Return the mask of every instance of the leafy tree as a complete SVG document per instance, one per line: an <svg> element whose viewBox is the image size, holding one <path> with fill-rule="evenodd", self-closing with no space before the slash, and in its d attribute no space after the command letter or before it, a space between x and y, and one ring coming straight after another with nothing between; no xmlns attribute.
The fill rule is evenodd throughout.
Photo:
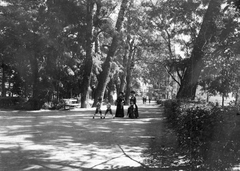
<svg viewBox="0 0 240 171"><path fill-rule="evenodd" d="M8 53L13 52L13 58L7 58L14 67L20 74L26 85L32 85L32 92L33 92L32 97L37 98L42 93L37 90L41 90L38 86L45 84L46 80L53 86L52 92L55 89L59 90L59 86L61 83L60 75L64 74L64 68L66 68L67 62L75 60L76 64L68 66L74 68L78 65L83 53L77 44L80 42L81 34L78 34L79 37L75 36L78 28L80 33L82 33L84 23L82 20L82 15L77 15L78 13L82 14L82 6L78 6L75 1L66 1L62 2L58 1L55 2L51 1L25 1L8 1L8 5L2 7L3 11L2 15L2 28L1 28L3 36L3 44L7 40L12 43L14 42L18 43L18 46L13 46L12 44L8 44L13 50L7 50ZM8 39L8 34L11 29L11 39ZM68 54L72 54L69 61ZM4 54L4 48L0 51ZM8 55L4 55L5 59ZM14 38L19 41L14 41ZM76 15L78 17L72 17Z"/></svg>
<svg viewBox="0 0 240 171"><path fill-rule="evenodd" d="M92 68L93 63L92 54L93 28L93 13L94 1L90 0L88 1L87 2L86 21L86 42L86 57L84 63L84 67L83 71L84 71L82 86L83 86L81 96L81 107L86 107L86 101L88 94L88 90L90 85Z"/></svg>
<svg viewBox="0 0 240 171"><path fill-rule="evenodd" d="M209 58L213 57L206 52L213 44L217 45L212 49L211 53L217 53L217 51L224 51L223 42L228 42L228 48L232 39L232 46L236 42L237 38L233 38L234 31L237 27L234 18L235 18L233 10L228 5L223 8L223 2L213 0L211 1L163 1L159 1L155 4L149 3L143 3L147 10L149 18L149 27L156 32L153 34L159 33L164 40L163 42L166 46L169 52L163 54L167 55L164 61L165 66L168 70L167 71L171 76L180 86L177 97L180 98L187 98L194 99L196 90L201 74L205 67L205 59L207 62L206 56ZM184 50L184 57L182 58L175 54L174 49L174 43L181 47L181 50ZM178 78L174 78L172 73L177 72Z"/></svg>
<svg viewBox="0 0 240 171"><path fill-rule="evenodd" d="M217 22L217 27L216 36L214 37L214 41L210 42L208 46L206 46L204 51L205 55L204 59L205 67L200 77L200 83L206 83L205 85L201 84L206 90L210 90L210 92L214 93L218 92L218 93L222 94L222 103L224 103L224 97L226 97L229 92L237 93L238 82L239 73L237 67L236 67L239 63L238 58L239 50L239 25L237 20L238 16L234 9L231 5L227 5L224 9L224 13L221 14L221 18Z"/></svg>
<svg viewBox="0 0 240 171"><path fill-rule="evenodd" d="M203 18L203 21L197 37L194 43L194 44L189 63L186 67L186 70L183 77L183 80L177 95L177 98L189 98L194 99L195 97L196 90L199 76L204 66L203 61L204 53L202 52L202 48L210 41L216 31L216 26L214 22L215 20L219 15L221 2L216 0L211 0L209 3L207 10Z"/></svg>
<svg viewBox="0 0 240 171"><path fill-rule="evenodd" d="M124 20L124 16L126 8L127 8L128 0L123 0L119 11L118 18L116 24L116 30L115 30L113 35L111 44L108 50L107 56L102 66L102 70L99 76L98 82L98 86L97 84L94 100L94 105L96 104L98 97L103 97L109 77L111 65L118 45L119 33L121 29L123 20Z"/></svg>

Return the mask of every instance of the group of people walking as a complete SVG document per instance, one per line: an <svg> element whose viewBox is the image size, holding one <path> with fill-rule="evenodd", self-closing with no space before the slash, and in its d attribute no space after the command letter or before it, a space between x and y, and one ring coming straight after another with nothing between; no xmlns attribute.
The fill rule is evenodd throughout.
<svg viewBox="0 0 240 171"><path fill-rule="evenodd" d="M147 97L148 96L143 96L142 101L143 99L143 104L146 104L148 98L148 100L150 104L152 99L151 96Z"/></svg>
<svg viewBox="0 0 240 171"><path fill-rule="evenodd" d="M116 117L122 117L122 119L125 115L124 114L124 107L125 101L123 92L120 92L118 97L116 101L116 112L114 117L112 112L111 105L108 101L107 106L107 108L105 112L104 116L102 116L102 109L101 111L102 99L100 98L99 97L98 102L96 106L96 110L94 114L93 119L95 118L95 115L99 113L100 114L100 118L103 119L105 118L107 113L109 112L112 116L113 118ZM131 91L130 94L131 94L129 99L130 103L130 104L127 111L127 116L132 119L135 118L139 118L138 107L136 103L135 91Z"/></svg>

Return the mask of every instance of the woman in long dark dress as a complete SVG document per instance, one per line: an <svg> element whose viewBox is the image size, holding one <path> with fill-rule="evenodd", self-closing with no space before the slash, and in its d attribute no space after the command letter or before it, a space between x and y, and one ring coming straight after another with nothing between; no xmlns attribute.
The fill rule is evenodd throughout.
<svg viewBox="0 0 240 171"><path fill-rule="evenodd" d="M117 105L115 117L124 117L124 101L123 92L120 92L118 97L116 101L116 105Z"/></svg>
<svg viewBox="0 0 240 171"><path fill-rule="evenodd" d="M131 91L130 104L129 108L128 109L128 114L129 118L138 118L139 116L138 109L138 105L137 107L135 93L134 91Z"/></svg>

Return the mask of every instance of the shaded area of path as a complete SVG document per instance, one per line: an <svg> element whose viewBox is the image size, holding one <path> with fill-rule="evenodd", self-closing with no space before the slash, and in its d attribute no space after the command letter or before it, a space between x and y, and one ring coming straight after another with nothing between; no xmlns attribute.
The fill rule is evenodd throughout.
<svg viewBox="0 0 240 171"><path fill-rule="evenodd" d="M0 111L0 171L6 171L72 171L111 170L158 170L164 166L168 165L171 158L171 154L169 149L174 148L176 140L170 131L165 129L162 114L162 109L153 102L150 104L139 104L140 119L117 118L113 119L108 114L106 119L92 119L94 109L82 109L67 111Z"/></svg>

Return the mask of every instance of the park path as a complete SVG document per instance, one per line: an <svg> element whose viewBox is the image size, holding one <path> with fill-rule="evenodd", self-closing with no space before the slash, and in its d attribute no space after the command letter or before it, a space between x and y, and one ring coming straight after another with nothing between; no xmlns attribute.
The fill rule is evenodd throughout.
<svg viewBox="0 0 240 171"><path fill-rule="evenodd" d="M111 115L107 115L107 119L101 119L97 117L92 120L93 109L75 109L66 111L0 111L0 171L76 171L111 170L151 170L149 162L155 160L157 151L157 146L164 145L175 142L170 138L166 138L167 133L164 127L164 122L162 114L162 108L158 106L155 102L144 104L139 104L139 108L140 118L136 119L120 118L112 119ZM115 114L115 105L112 110ZM126 112L127 106L125 106L125 114Z"/></svg>

